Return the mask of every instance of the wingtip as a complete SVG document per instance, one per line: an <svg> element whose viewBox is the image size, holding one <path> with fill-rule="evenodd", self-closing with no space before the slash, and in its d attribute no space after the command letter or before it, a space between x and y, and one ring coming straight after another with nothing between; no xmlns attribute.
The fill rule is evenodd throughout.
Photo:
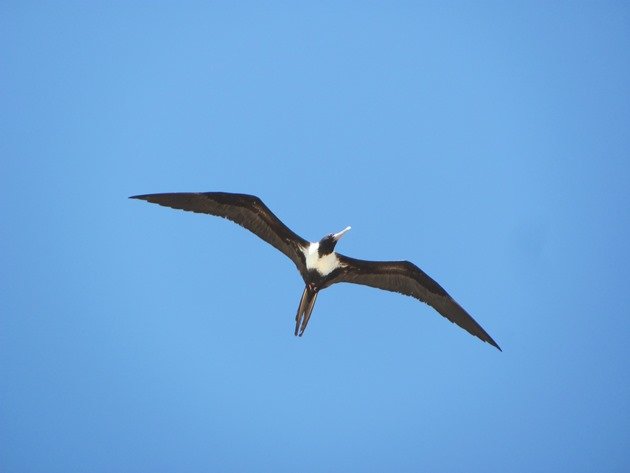
<svg viewBox="0 0 630 473"><path fill-rule="evenodd" d="M146 201L147 202L153 202L153 200L152 199L156 197L156 194L145 194L141 195L134 195L129 197L129 199L142 200Z"/></svg>
<svg viewBox="0 0 630 473"><path fill-rule="evenodd" d="M496 348L501 352L503 352L502 351L501 347L493 340L491 339L487 342Z"/></svg>

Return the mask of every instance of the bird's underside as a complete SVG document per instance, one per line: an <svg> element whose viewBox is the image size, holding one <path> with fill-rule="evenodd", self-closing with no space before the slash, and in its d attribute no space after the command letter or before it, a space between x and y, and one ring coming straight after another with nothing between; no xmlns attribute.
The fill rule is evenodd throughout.
<svg viewBox="0 0 630 473"><path fill-rule="evenodd" d="M202 193L171 193L140 195L131 197L168 207L226 218L246 228L290 258L296 266L306 284L296 315L295 335L302 336L310 318L319 291L333 284L344 282L364 285L395 292L413 297L431 306L439 313L471 334L501 350L499 346L479 324L435 281L414 264L407 261L368 261L351 258L333 251L337 242L350 227L336 234L329 234L317 243L311 243L297 235L278 219L257 196L219 192Z"/></svg>

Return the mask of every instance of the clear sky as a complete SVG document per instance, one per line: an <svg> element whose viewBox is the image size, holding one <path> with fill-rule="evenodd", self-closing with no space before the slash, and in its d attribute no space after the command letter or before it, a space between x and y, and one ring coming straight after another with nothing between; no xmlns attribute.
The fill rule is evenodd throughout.
<svg viewBox="0 0 630 473"><path fill-rule="evenodd" d="M54 472L385 472L630 472L630 189L630 8L626 2L380 2L196 2L3 2L0 6L0 469L3 473ZM354 285L336 286L321 294L304 338L293 337L294 318L303 284L291 261L246 231L223 219L180 212L128 199L129 195L171 191L228 191L256 194L295 231L311 240L352 225L337 250L360 259L411 259L444 286L502 346L502 353L454 326L426 305L403 296Z"/></svg>

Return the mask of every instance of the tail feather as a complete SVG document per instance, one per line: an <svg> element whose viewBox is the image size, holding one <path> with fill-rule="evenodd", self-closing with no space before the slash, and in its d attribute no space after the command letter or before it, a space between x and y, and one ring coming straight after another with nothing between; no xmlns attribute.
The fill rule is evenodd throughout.
<svg viewBox="0 0 630 473"><path fill-rule="evenodd" d="M318 292L313 290L307 285L304 290L300 302L296 316L296 325L294 334L301 337L305 330L310 319L314 307Z"/></svg>
<svg viewBox="0 0 630 473"><path fill-rule="evenodd" d="M311 316L311 314L314 308L315 302L317 298L318 292L313 292L312 297L309 302L305 310L304 319L303 317L302 326L299 334L300 338L303 334L306 328Z"/></svg>
<svg viewBox="0 0 630 473"><path fill-rule="evenodd" d="M300 328L305 308L308 304L308 286L306 286L300 300L299 306L297 312L295 319L296 322L294 335L297 336Z"/></svg>

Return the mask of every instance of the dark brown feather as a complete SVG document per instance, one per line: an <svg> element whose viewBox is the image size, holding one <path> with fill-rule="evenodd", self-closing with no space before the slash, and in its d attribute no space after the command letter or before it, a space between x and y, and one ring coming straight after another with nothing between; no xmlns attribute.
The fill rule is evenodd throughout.
<svg viewBox="0 0 630 473"><path fill-rule="evenodd" d="M207 192L205 193L168 193L139 195L130 197L172 208L222 217L230 220L249 230L287 256L294 262L301 274L305 275L306 271L304 256L300 248L307 246L308 242L289 229L258 197L250 195L220 192Z"/></svg>
<svg viewBox="0 0 630 473"><path fill-rule="evenodd" d="M336 276L331 279L327 285L343 282L365 285L410 296L428 304L449 320L467 331L471 334L501 350L499 346L477 322L434 280L414 264L407 261L378 262L361 260L337 254L342 265Z"/></svg>

